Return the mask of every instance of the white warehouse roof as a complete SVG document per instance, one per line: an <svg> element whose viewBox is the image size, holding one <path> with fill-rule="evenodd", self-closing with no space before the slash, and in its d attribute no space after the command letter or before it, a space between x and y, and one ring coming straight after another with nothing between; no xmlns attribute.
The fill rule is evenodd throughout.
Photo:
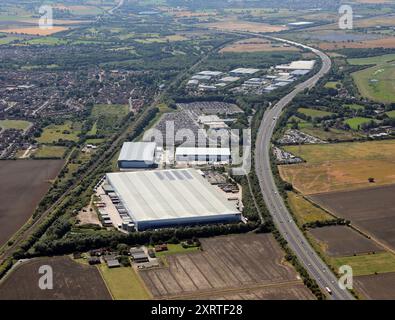
<svg viewBox="0 0 395 320"><path fill-rule="evenodd" d="M294 61L287 65L282 65L276 66L277 69L290 70L312 70L315 64L315 60L302 60L298 61Z"/></svg>
<svg viewBox="0 0 395 320"><path fill-rule="evenodd" d="M142 161L149 162L154 160L154 156L156 147L156 143L152 142L125 142L122 147L120 155L117 161Z"/></svg>
<svg viewBox="0 0 395 320"><path fill-rule="evenodd" d="M176 156L179 155L197 155L202 156L206 155L213 156L229 156L231 155L230 148L224 148L204 147L196 147L198 148L192 147L178 147L176 150Z"/></svg>
<svg viewBox="0 0 395 320"><path fill-rule="evenodd" d="M171 170L162 170L131 172L107 173L107 179L119 197L129 214L137 225L139 230L147 227L165 225L172 223L177 224L179 220L190 222L209 221L214 221L221 220L221 215L225 220L229 219L235 221L240 221L240 211L237 210L235 203L227 200L220 190L213 186L194 169L175 169Z"/></svg>
<svg viewBox="0 0 395 320"><path fill-rule="evenodd" d="M216 71L202 71L197 74L199 75L212 76L216 77L222 75L223 73L224 72Z"/></svg>
<svg viewBox="0 0 395 320"><path fill-rule="evenodd" d="M259 69L247 68L237 68L239 69L235 69L231 71L230 72L230 73L241 74L247 74L249 75L254 74L260 71Z"/></svg>

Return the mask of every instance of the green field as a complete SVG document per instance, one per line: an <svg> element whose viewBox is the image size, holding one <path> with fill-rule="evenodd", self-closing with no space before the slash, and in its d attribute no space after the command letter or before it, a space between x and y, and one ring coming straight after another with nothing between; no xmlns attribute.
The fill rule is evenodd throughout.
<svg viewBox="0 0 395 320"><path fill-rule="evenodd" d="M32 126L32 123L27 121L21 120L0 120L0 128L5 129L15 129L24 130L28 129L31 124Z"/></svg>
<svg viewBox="0 0 395 320"><path fill-rule="evenodd" d="M364 106L356 104L346 104L343 106L347 107L351 108L350 109L358 111L359 110L364 110Z"/></svg>
<svg viewBox="0 0 395 320"><path fill-rule="evenodd" d="M49 144L58 142L60 140L73 141L75 142L79 140L80 128L80 124L72 123L71 121L67 121L61 125L52 125L45 127L42 134L37 140L40 143L45 143Z"/></svg>
<svg viewBox="0 0 395 320"><path fill-rule="evenodd" d="M34 158L63 158L66 152L67 148L60 146L40 145L38 149L34 154Z"/></svg>
<svg viewBox="0 0 395 320"><path fill-rule="evenodd" d="M344 121L347 124L352 128L350 129L356 130L360 130L362 125L366 123L368 123L373 120L374 121L375 121L374 119L362 117L354 117L356 118L351 118Z"/></svg>
<svg viewBox="0 0 395 320"><path fill-rule="evenodd" d="M337 81L330 81L325 84L325 88L336 89L337 89L338 84L339 85L341 86L341 82Z"/></svg>
<svg viewBox="0 0 395 320"><path fill-rule="evenodd" d="M386 113L388 116L388 117L393 118L395 118L395 110L391 110L393 111L390 111Z"/></svg>
<svg viewBox="0 0 395 320"><path fill-rule="evenodd" d="M36 45L56 45L65 44L69 41L62 39L58 38L49 36L45 37L42 37L33 39L26 41L27 44Z"/></svg>
<svg viewBox="0 0 395 320"><path fill-rule="evenodd" d="M347 141L360 138L364 135L354 131L348 131L339 129L331 128L327 131L320 127L316 127L310 126L304 125L306 126L300 127L302 132L309 134L318 138L322 140L329 141Z"/></svg>
<svg viewBox="0 0 395 320"><path fill-rule="evenodd" d="M193 247L183 248L181 244L167 244L168 249L169 250L156 253L156 256L159 257L174 254L187 253L199 250L199 247Z"/></svg>
<svg viewBox="0 0 395 320"><path fill-rule="evenodd" d="M330 258L331 263L337 268L343 265L349 265L352 267L354 276L367 275L374 274L375 272L379 273L394 272L395 270L395 257L392 253L386 252L371 254L346 257L336 258Z"/></svg>
<svg viewBox="0 0 395 320"><path fill-rule="evenodd" d="M304 108L299 108L297 111L313 118L321 118L327 116L331 116L333 113L316 109Z"/></svg>
<svg viewBox="0 0 395 320"><path fill-rule="evenodd" d="M318 207L313 205L313 204L304 198L304 197L293 192L288 192L288 202L292 211L296 217L299 224L300 225L311 222L320 221L332 220L333 217Z"/></svg>
<svg viewBox="0 0 395 320"><path fill-rule="evenodd" d="M136 273L131 267L123 267L110 269L105 265L103 264L98 267L101 274L114 300L147 300L151 298L149 293L145 287L142 281Z"/></svg>
<svg viewBox="0 0 395 320"><path fill-rule="evenodd" d="M357 59L348 59L349 64L362 66L365 65L373 65L373 66L356 72L352 74L355 83L361 95L374 101L386 103L390 103L395 102L395 54L388 54L390 55L385 55L373 57Z"/></svg>
<svg viewBox="0 0 395 320"><path fill-rule="evenodd" d="M93 125L91 129L87 133L88 136L96 135L98 130L97 127L97 120Z"/></svg>

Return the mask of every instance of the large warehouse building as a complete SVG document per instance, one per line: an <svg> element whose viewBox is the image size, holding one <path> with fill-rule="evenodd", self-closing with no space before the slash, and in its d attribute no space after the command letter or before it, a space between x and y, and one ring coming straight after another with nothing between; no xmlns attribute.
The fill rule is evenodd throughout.
<svg viewBox="0 0 395 320"><path fill-rule="evenodd" d="M230 148L201 147L178 147L175 154L176 162L212 162L231 163L231 155Z"/></svg>
<svg viewBox="0 0 395 320"><path fill-rule="evenodd" d="M122 147L121 152L118 159L118 167L122 170L137 168L147 168L155 166L155 158L156 144L153 142L125 142Z"/></svg>
<svg viewBox="0 0 395 320"><path fill-rule="evenodd" d="M175 169L171 170L107 173L107 181L112 187L135 224L135 228L139 231L150 229L188 225L216 223L241 222L241 212L236 208L236 204L225 197L218 188L212 185L206 180L194 169Z"/></svg>

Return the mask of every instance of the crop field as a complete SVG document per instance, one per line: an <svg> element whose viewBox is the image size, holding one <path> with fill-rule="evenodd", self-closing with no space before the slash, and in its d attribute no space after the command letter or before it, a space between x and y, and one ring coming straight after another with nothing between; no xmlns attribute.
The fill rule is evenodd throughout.
<svg viewBox="0 0 395 320"><path fill-rule="evenodd" d="M59 141L59 140L76 141L79 139L78 134L80 134L80 130L79 125L73 124L70 120L61 125L56 125L54 124L44 128L43 132L37 140L40 143L55 143Z"/></svg>
<svg viewBox="0 0 395 320"><path fill-rule="evenodd" d="M296 217L297 220L300 225L311 222L320 221L332 220L334 218L327 213L304 198L300 195L293 192L288 192L288 202L290 206L292 211Z"/></svg>
<svg viewBox="0 0 395 320"><path fill-rule="evenodd" d="M0 32L14 34L21 34L34 35L45 36L54 34L63 31L68 30L68 28L67 27L57 26L53 26L52 28L48 29L42 29L38 27L32 27L16 28L4 29L0 30Z"/></svg>
<svg viewBox="0 0 395 320"><path fill-rule="evenodd" d="M286 181L292 183L297 190L304 194L311 194L325 192L355 189L395 183L395 140L387 140L385 141L380 141L345 143L318 145L288 146L285 149L295 155L304 159L307 163L292 165L284 165L278 167L282 178ZM375 178L375 183L368 183L371 177Z"/></svg>
<svg viewBox="0 0 395 320"><path fill-rule="evenodd" d="M333 113L316 109L304 108L299 108L297 111L313 118L319 118L327 116L331 116Z"/></svg>
<svg viewBox="0 0 395 320"><path fill-rule="evenodd" d="M25 130L29 128L32 124L31 122L22 120L0 120L0 129L16 129Z"/></svg>
<svg viewBox="0 0 395 320"><path fill-rule="evenodd" d="M220 297L230 298L244 295L252 290L261 292L256 296L270 296L277 299L284 298L296 299L297 298L312 299L313 297L307 288L302 284L293 268L284 261L284 255L277 243L271 235L265 234L224 236L201 240L203 250L192 253L172 255L166 257L168 266L164 268L140 271L141 276L154 297L167 299L171 298L190 299L201 297L207 298ZM294 289L285 291L277 289L286 286Z"/></svg>
<svg viewBox="0 0 395 320"><path fill-rule="evenodd" d="M353 79L361 95L374 101L386 103L395 102L395 66L393 62L395 61L395 54L390 54L381 56L357 59L349 59L348 62L352 65L376 65L359 71L352 74Z"/></svg>
<svg viewBox="0 0 395 320"><path fill-rule="evenodd" d="M314 228L309 231L321 244L326 254L333 257L345 256L382 251L383 249L373 241L365 237L356 231L346 226L326 226L328 227Z"/></svg>
<svg viewBox="0 0 395 320"><path fill-rule="evenodd" d="M270 41L265 39L259 38L251 38L249 39L241 40L227 46L219 52L260 52L271 51L269 52L276 51L299 51L299 49L295 47L287 46L276 44L274 44Z"/></svg>
<svg viewBox="0 0 395 320"><path fill-rule="evenodd" d="M1 161L0 168L0 202L0 245L4 244L9 238L23 226L33 213L36 207L41 199L50 187L49 181L54 179L58 174L63 164L63 160L24 160L10 161Z"/></svg>
<svg viewBox="0 0 395 320"><path fill-rule="evenodd" d="M226 31L257 32L278 32L282 31L287 30L287 27L279 25L273 25L265 23L261 23L251 22L236 20L230 20L228 21L223 21L205 24L202 26Z"/></svg>
<svg viewBox="0 0 395 320"><path fill-rule="evenodd" d="M320 48L324 50L337 50L347 48L361 49L374 48L395 48L395 37L386 37L386 38L366 40L360 41L350 41L328 42L321 42L319 45Z"/></svg>
<svg viewBox="0 0 395 320"><path fill-rule="evenodd" d="M67 256L34 259L17 267L0 285L0 300L111 300L111 296L108 291L96 267L80 264L73 261ZM39 268L44 265L48 265L52 267L53 271L53 284L54 286L52 290L41 290L38 285L41 274L39 274Z"/></svg>
<svg viewBox="0 0 395 320"><path fill-rule="evenodd" d="M373 188L367 188L360 190L327 193L310 196L312 200L324 208L328 210L337 216L350 220L356 226L382 243L395 249L395 185L383 186Z"/></svg>
<svg viewBox="0 0 395 320"><path fill-rule="evenodd" d="M395 272L391 272L389 273L385 273L374 275L358 276L354 278L354 286L358 293L365 299L378 300L395 300L395 293L394 289L395 285Z"/></svg>
<svg viewBox="0 0 395 320"><path fill-rule="evenodd" d="M372 121L373 121L377 122L374 119L362 117L356 117L345 120L344 122L349 125L351 129L356 130L361 130L361 126Z"/></svg>

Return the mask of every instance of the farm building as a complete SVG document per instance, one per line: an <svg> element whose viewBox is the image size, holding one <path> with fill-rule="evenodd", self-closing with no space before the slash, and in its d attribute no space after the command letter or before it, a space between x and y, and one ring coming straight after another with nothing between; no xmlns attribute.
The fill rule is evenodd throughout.
<svg viewBox="0 0 395 320"><path fill-rule="evenodd" d="M107 173L107 180L114 189L125 208L135 224L135 228L139 231L158 228L200 224L236 222L241 221L241 214L234 203L227 200L220 190L213 186L194 169L163 170L130 172Z"/></svg>
<svg viewBox="0 0 395 320"><path fill-rule="evenodd" d="M122 147L120 155L118 159L118 166L120 169L147 168L155 166L155 160L156 144L153 142L125 142Z"/></svg>
<svg viewBox="0 0 395 320"><path fill-rule="evenodd" d="M175 158L177 162L214 162L231 163L231 154L229 148L199 147L180 147L176 149Z"/></svg>

